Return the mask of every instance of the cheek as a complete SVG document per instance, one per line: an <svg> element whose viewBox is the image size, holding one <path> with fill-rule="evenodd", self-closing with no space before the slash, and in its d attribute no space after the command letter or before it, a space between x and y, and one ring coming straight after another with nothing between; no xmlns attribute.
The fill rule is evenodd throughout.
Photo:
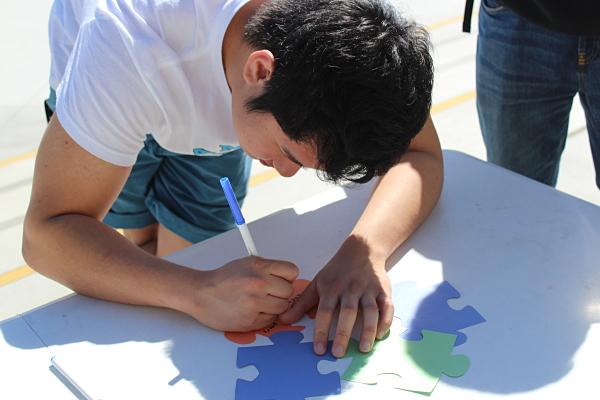
<svg viewBox="0 0 600 400"><path fill-rule="evenodd" d="M232 119L233 127L235 132L238 137L242 136L243 130L243 117L238 111L235 107L232 110Z"/></svg>
<svg viewBox="0 0 600 400"><path fill-rule="evenodd" d="M239 140L240 144L249 143L249 135L252 131L252 126L253 120L252 115L247 112L244 101L238 96L233 96L232 103L232 121L234 130Z"/></svg>
<svg viewBox="0 0 600 400"><path fill-rule="evenodd" d="M232 121L234 130L240 145L244 150L252 152L251 149L253 146L251 138L252 127L250 125L248 119L245 115L234 108L232 115Z"/></svg>
<svg viewBox="0 0 600 400"><path fill-rule="evenodd" d="M286 159L278 159L273 162L273 168L275 168L281 176L286 177L290 177L296 174L301 167L292 162Z"/></svg>

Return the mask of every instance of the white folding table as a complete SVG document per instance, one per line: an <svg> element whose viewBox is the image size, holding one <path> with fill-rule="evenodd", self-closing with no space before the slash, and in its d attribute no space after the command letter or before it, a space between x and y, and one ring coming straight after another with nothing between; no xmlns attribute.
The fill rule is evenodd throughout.
<svg viewBox="0 0 600 400"><path fill-rule="evenodd" d="M431 399L493 399L501 396L515 399L594 398L600 391L598 376L600 369L600 208L513 173L455 151L445 151L445 182L442 198L431 216L390 260L392 282L413 281L429 286L446 280L461 292L462 298L449 301L455 309L471 304L488 322L464 329L468 341L454 349L455 354L466 354L471 360L470 370L461 378L442 377ZM252 380L257 374L252 368L236 369L236 347L229 344L220 333L205 328L189 317L174 311L114 304L75 295L0 324L0 377L0 399L30 398L29 393L64 393L64 388L51 369L50 357L55 356L75 382L93 399L182 398L233 399L236 378ZM353 226L369 196L370 185L359 188L338 188L249 224L259 251L263 257L291 260L301 268L301 278L311 279L333 254ZM245 248L237 231L231 231L172 255L170 260L195 268L213 268L244 255ZM398 399L425 399L419 394L344 382L340 399L363 399L367 396ZM342 370L347 363L328 364L323 372ZM305 341L312 340L312 320L306 320ZM268 338L258 337L254 345L269 344Z"/></svg>

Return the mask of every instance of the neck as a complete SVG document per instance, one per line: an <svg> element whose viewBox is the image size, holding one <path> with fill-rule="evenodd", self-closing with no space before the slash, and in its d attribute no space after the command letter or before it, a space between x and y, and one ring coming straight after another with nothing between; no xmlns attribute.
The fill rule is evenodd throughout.
<svg viewBox="0 0 600 400"><path fill-rule="evenodd" d="M241 73L246 60L252 49L248 46L244 40L244 33L245 25L256 10L266 0L251 0L240 9L235 15L229 25L224 35L222 51L222 61L226 79L230 90L239 84L242 78Z"/></svg>

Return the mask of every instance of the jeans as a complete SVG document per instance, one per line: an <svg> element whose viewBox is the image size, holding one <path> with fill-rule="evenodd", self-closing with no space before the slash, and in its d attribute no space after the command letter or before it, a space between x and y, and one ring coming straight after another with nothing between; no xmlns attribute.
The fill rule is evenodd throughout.
<svg viewBox="0 0 600 400"><path fill-rule="evenodd" d="M600 38L576 36L552 32L526 20L502 5L500 0L482 0L479 22L479 33L477 51L477 106L481 128L489 161L549 185L555 186L558 174L560 158L567 138L569 116L574 96L578 93L586 116L587 127L596 174L596 184L600 189Z"/></svg>

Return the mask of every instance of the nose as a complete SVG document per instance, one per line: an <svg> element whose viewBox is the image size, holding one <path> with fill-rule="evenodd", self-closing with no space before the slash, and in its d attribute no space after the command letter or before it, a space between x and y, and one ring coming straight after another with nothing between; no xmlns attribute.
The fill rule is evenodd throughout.
<svg viewBox="0 0 600 400"><path fill-rule="evenodd" d="M273 166L281 176L286 177L290 177L294 175L298 172L301 167L289 160L285 159L280 161L273 161Z"/></svg>

